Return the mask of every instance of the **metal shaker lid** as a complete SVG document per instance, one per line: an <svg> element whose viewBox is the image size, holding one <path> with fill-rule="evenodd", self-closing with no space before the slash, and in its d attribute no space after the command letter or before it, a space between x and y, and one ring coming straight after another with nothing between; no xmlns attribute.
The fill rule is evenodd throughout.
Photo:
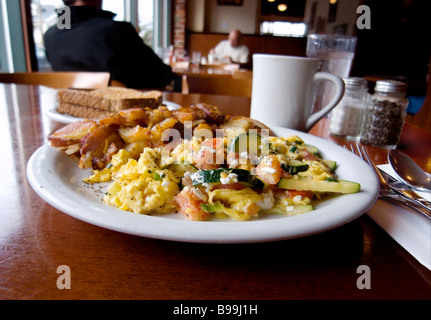
<svg viewBox="0 0 431 320"><path fill-rule="evenodd" d="M407 90L407 85L404 83L399 81L389 80L380 80L376 82L375 91L384 92L406 92Z"/></svg>
<svg viewBox="0 0 431 320"><path fill-rule="evenodd" d="M351 77L347 78L344 78L343 80L345 84L346 88L357 89L361 88L365 88L368 89L368 83L364 78L356 77Z"/></svg>

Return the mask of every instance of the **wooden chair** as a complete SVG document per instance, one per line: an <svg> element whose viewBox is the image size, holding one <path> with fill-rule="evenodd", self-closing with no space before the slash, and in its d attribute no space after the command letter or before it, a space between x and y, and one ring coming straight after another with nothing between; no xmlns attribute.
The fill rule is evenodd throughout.
<svg viewBox="0 0 431 320"><path fill-rule="evenodd" d="M0 73L0 82L5 83L25 84L32 85L42 85L56 89L65 89L69 88L84 89L97 89L106 87L110 85L110 74L107 72L32 72L28 73ZM122 83L114 83L111 85L122 86Z"/></svg>
<svg viewBox="0 0 431 320"><path fill-rule="evenodd" d="M203 77L183 76L182 87L182 93L185 94L192 93L211 94L233 96L241 96L251 98L252 88L252 79L238 79L231 77L227 78L213 77Z"/></svg>

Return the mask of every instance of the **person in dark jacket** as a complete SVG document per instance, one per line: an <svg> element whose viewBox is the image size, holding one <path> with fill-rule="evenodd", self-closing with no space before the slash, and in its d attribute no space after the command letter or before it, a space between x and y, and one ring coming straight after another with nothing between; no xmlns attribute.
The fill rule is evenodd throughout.
<svg viewBox="0 0 431 320"><path fill-rule="evenodd" d="M142 89L147 88L161 88L171 84L176 78L170 67L161 60L150 47L145 44L131 24L127 22L121 22L113 20L115 14L111 12L102 10L102 0L64 0L64 4L70 7L71 19L70 29L62 29L55 25L48 29L44 36L47 57L54 71L88 71L109 72L112 80L118 81L130 88Z"/></svg>

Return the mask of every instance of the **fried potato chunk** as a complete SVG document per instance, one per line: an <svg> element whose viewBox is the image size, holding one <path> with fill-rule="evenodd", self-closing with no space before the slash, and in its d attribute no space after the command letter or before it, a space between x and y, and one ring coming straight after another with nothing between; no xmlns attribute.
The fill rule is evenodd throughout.
<svg viewBox="0 0 431 320"><path fill-rule="evenodd" d="M80 143L80 150L81 156L79 164L80 168L90 168L101 169L106 165L105 161L101 161L101 159L104 159L105 153L107 153L110 146L114 144L118 149L122 147L124 143L121 138L117 131L114 127L108 126L99 126L85 137Z"/></svg>
<svg viewBox="0 0 431 320"><path fill-rule="evenodd" d="M79 121L68 125L50 135L49 140L52 146L64 150L66 154L79 158L79 168L103 169L107 165L115 152L122 148L129 151L133 158L138 158L145 147L156 147L174 143L178 140L184 139L185 132L184 121L192 121L200 133L203 129L212 134L214 134L214 128L223 122L225 117L220 113L217 107L205 104L199 104L195 106L183 107L173 111L162 105L159 109L142 108L133 108L114 113L103 119Z"/></svg>
<svg viewBox="0 0 431 320"><path fill-rule="evenodd" d="M71 145L78 144L82 138L83 138L98 127L97 122L92 120L83 120L85 121L80 121L69 124L53 133L47 138L53 147L59 148L63 147L67 147Z"/></svg>

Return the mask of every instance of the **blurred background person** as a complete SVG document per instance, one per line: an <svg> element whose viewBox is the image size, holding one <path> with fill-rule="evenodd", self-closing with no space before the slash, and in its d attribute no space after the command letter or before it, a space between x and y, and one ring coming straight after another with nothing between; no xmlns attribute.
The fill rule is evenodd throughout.
<svg viewBox="0 0 431 320"><path fill-rule="evenodd" d="M232 30L229 35L227 40L222 40L211 52L214 56L216 60L221 62L230 63L247 64L249 61L249 50L247 46L241 43L242 33L238 30Z"/></svg>
<svg viewBox="0 0 431 320"><path fill-rule="evenodd" d="M131 23L112 20L116 15L111 12L102 10L102 0L63 0L64 4L70 7L71 13L71 29L60 29L55 25L48 29L44 36L47 57L54 71L80 71L109 72L112 80L118 81L130 88L162 88L175 82L177 87L180 82L172 71L139 36Z"/></svg>

